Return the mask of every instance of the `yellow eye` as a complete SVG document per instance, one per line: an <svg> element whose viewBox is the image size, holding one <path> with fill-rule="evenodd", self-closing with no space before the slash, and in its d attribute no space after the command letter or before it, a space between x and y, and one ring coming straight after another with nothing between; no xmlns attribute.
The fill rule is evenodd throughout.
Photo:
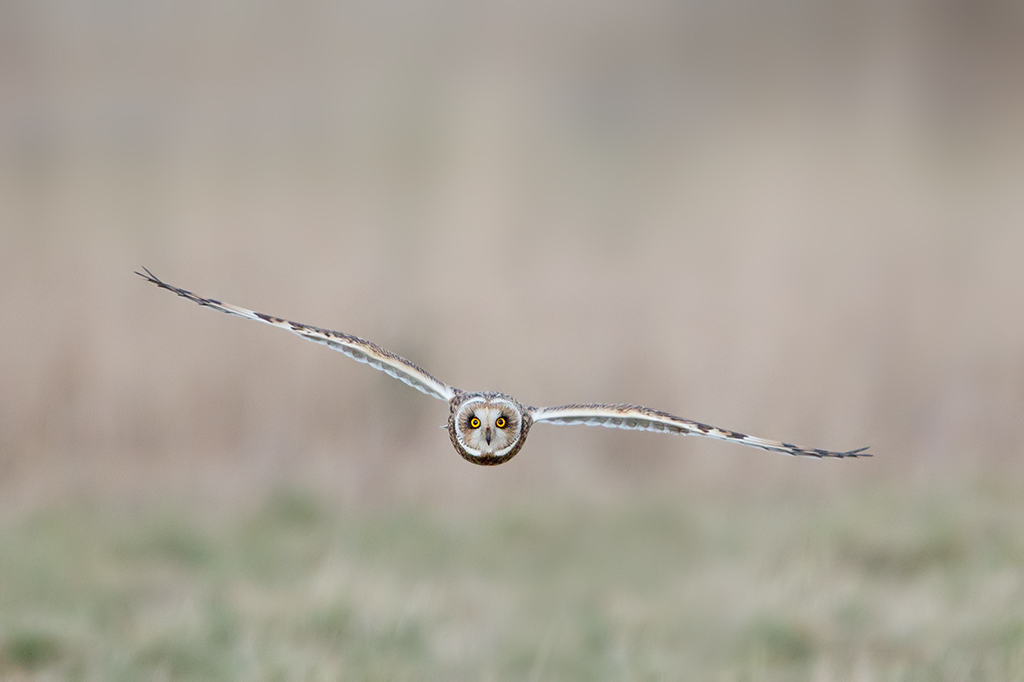
<svg viewBox="0 0 1024 682"><path fill-rule="evenodd" d="M479 428L481 424L481 423L479 419L480 418L474 417L470 419L469 425L474 429Z"/></svg>
<svg viewBox="0 0 1024 682"><path fill-rule="evenodd" d="M503 417L498 417L496 421L495 420L495 425L499 428L504 428L506 425L506 419Z"/></svg>

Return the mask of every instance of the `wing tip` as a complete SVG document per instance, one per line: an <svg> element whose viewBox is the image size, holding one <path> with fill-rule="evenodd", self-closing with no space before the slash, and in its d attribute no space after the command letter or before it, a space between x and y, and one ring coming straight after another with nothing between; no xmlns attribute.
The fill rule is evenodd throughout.
<svg viewBox="0 0 1024 682"><path fill-rule="evenodd" d="M167 284L162 280L151 272L149 269L144 266L140 266L142 271L134 271L135 274L152 283L159 287L173 291L177 290L176 289Z"/></svg>
<svg viewBox="0 0 1024 682"><path fill-rule="evenodd" d="M162 283L149 269L144 266L140 266L143 272L135 271L133 273L147 280L154 283Z"/></svg>
<svg viewBox="0 0 1024 682"><path fill-rule="evenodd" d="M803 451L798 454L810 454L822 458L833 458L837 459L854 458L862 458L873 457L873 453L866 452L870 446L867 446L847 451L833 451L819 450Z"/></svg>

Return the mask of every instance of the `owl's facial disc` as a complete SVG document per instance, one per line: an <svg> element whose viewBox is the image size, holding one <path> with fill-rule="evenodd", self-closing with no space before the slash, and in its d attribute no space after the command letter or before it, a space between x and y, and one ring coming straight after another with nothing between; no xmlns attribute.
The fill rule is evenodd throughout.
<svg viewBox="0 0 1024 682"><path fill-rule="evenodd" d="M457 434L460 442L472 456L500 457L508 452L519 440L521 428L521 420L517 407L503 399L481 400L467 401L462 407L456 417Z"/></svg>

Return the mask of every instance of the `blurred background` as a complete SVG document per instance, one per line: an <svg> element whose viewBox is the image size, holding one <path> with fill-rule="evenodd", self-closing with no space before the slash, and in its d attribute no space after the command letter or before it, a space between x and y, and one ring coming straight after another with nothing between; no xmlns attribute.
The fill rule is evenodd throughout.
<svg viewBox="0 0 1024 682"><path fill-rule="evenodd" d="M850 519L904 499L925 501L886 551L929 535L936 509L951 509L954 559L978 556L957 542L1003 518L1024 482L1024 78L1024 10L1017 0L641 1L183 3L50 0L0 3L0 468L0 510L12 557L29 520L99 508L111 538L149 536L129 521L158 507L216 548L206 521L244 517L267 504L317 510L312 519L389 518L395 508L437 515L439 529L474 518L460 546L489 536L507 511L540 508L512 526L536 530L565 518L617 520L658 499L667 517L699 518L702 503L751 522L778 509L780 527L841 499ZM758 436L836 450L871 445L875 459L843 462L793 459L708 440L596 429L536 428L520 456L498 469L471 467L455 454L442 430L448 407L330 351L267 327L213 313L157 290L131 274L142 265L172 284L260 311L370 338L464 390L502 390L533 406L588 401L639 403ZM45 618L39 601L24 596L5 623L43 623L6 648L11 666L90 665L66 652L94 650ZM872 646L853 636L840 656L813 638L795 659L822 680L886 669L862 661ZM560 646L554 625L518 667L435 668L450 676L547 679ZM1011 527L1004 540L1000 605L1023 599L1024 528ZM737 670L775 670L756 645L733 660ZM931 660L926 636L896 618L919 660ZM1001 640L1009 651L1024 649L1024 622L1011 619ZM1002 680L1024 672L1024 660L1002 657ZM617 582L592 576L594 595L615 593ZM525 624L553 619L540 603ZM895 526L884 513L864 534ZM460 570L479 578L471 552ZM885 617L855 621L884 630ZM680 668L650 664L670 679ZM786 543L759 544L770 556Z"/></svg>

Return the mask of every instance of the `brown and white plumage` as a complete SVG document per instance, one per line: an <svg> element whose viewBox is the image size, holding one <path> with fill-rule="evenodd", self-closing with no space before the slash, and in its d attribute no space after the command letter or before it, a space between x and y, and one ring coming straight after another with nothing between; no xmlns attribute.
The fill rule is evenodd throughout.
<svg viewBox="0 0 1024 682"><path fill-rule="evenodd" d="M135 273L162 288L171 291L200 305L233 315L268 324L291 332L311 341L333 348L358 361L369 365L435 398L448 401L455 395L456 390L440 381L415 364L371 342L352 335L294 322L224 303L215 299L203 298L188 291L163 282L144 267L144 273Z"/></svg>
<svg viewBox="0 0 1024 682"><path fill-rule="evenodd" d="M556 407L535 408L531 415L534 422L545 422L555 424L576 424L687 435L699 435L738 443L785 454L821 457L844 457L871 456L863 453L867 447L841 452L807 448L787 443L763 439L685 419L668 413L640 406L625 404L573 404Z"/></svg>
<svg viewBox="0 0 1024 682"><path fill-rule="evenodd" d="M160 287L203 306L287 330L306 339L335 349L356 360L367 364L431 396L449 402L450 412L447 426L453 446L467 460L480 465L495 465L509 460L521 450L533 423L576 424L709 437L791 455L838 458L871 456L862 448L846 451L834 451L796 446L788 443L763 439L685 419L668 413L640 406L621 404L573 404L555 407L530 407L505 394L490 392L467 392L443 383L415 364L371 342L349 334L298 323L196 295L189 291L167 284L144 268L138 275Z"/></svg>

